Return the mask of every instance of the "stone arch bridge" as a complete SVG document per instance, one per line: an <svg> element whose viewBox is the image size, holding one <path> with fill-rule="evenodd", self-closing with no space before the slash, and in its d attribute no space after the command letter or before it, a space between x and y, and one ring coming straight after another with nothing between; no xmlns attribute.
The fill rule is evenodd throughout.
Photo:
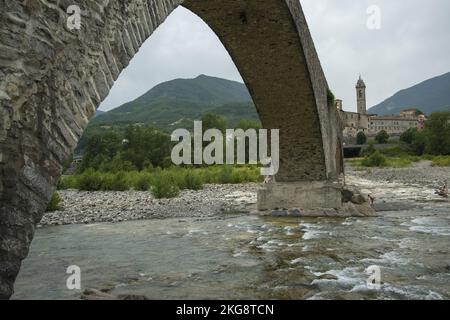
<svg viewBox="0 0 450 320"><path fill-rule="evenodd" d="M287 207L309 208L324 207L335 208L341 205L340 186L335 183L342 172L342 155L336 110L327 103L327 84L299 0L128 0L0 0L0 298L9 298L22 261L27 255L35 229L54 190L62 170L62 165L70 156L89 121L121 72L127 66L142 44L178 5L182 5L201 17L217 35L231 55L251 94L264 127L270 129L280 129L280 168L276 183L259 193L259 209L271 209ZM74 3L81 8L81 30L67 29L67 8Z"/></svg>

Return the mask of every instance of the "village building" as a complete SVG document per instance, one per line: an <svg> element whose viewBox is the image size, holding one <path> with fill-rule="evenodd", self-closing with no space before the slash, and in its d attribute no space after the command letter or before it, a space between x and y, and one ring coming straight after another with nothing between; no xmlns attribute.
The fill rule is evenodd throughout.
<svg viewBox="0 0 450 320"><path fill-rule="evenodd" d="M403 111L399 115L379 116L375 114L367 114L366 93L366 85L360 75L356 85L357 105L357 112L344 111L343 101L339 99L335 100L335 106L338 110L342 125L344 139L348 142L355 139L359 132L363 132L366 136L371 137L375 136L380 132L384 130L391 136L399 136L404 132L411 128L423 129L425 120L426 120L424 115L418 113L417 109L407 109Z"/></svg>

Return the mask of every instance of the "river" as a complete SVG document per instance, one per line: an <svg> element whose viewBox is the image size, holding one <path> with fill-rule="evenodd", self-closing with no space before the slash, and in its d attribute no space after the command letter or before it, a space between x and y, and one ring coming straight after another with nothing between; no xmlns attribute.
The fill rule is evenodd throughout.
<svg viewBox="0 0 450 320"><path fill-rule="evenodd" d="M448 202L423 201L418 205L409 205L407 210L383 211L378 217L366 218L288 218L233 215L217 218L196 218L135 221L112 224L72 225L41 228L37 230L29 256L24 262L16 283L14 299L79 299L84 288L109 288L113 294L141 294L153 299L408 299L450 299L450 219ZM68 290L66 286L66 269L70 264L81 267L81 290ZM369 275L365 270L372 265L378 266L381 273L381 286L368 288L366 282ZM403 194L405 199L411 196L411 190L395 188L397 195ZM386 189L383 196L388 198L391 193Z"/></svg>

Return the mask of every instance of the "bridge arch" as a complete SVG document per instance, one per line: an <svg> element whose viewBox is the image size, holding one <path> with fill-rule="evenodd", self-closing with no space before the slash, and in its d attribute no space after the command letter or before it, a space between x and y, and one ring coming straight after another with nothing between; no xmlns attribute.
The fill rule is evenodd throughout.
<svg viewBox="0 0 450 320"><path fill-rule="evenodd" d="M65 0L0 1L0 201L0 298L9 298L22 260L26 257L37 224L54 190L62 170L62 165L70 156L95 110L106 97L114 82L125 68L143 43L178 5L182 5L201 17L217 35L227 49L241 74L251 94L264 127L280 129L280 169L276 180L281 183L314 182L326 183L336 181L340 170L336 155L340 149L337 114L332 104L327 103L327 85L299 0L234 0L230 1L210 0L125 0L77 1L82 10L81 30L69 30L66 25L67 16L66 9L73 2ZM270 195L266 193L261 197L265 199Z"/></svg>

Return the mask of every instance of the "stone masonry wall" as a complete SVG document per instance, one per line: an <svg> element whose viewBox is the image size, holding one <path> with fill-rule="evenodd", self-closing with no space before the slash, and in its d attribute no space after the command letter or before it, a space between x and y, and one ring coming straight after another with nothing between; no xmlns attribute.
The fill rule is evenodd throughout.
<svg viewBox="0 0 450 320"><path fill-rule="evenodd" d="M9 298L22 260L26 257L35 229L59 179L63 165L73 151L89 120L120 74L144 42L182 0L0 0L0 298ZM185 5L205 20L217 34L231 54L251 93L266 128L281 128L281 181L303 181L326 180L334 177L336 171L333 121L326 104L326 82L299 3L295 0L232 0L228 1L208 0L188 0ZM81 29L70 31L66 26L68 15L65 9L76 3L82 10Z"/></svg>
<svg viewBox="0 0 450 320"><path fill-rule="evenodd" d="M34 232L35 224L39 221L61 173L62 165L73 151L84 129L100 103L107 95L114 82L145 40L180 2L174 0L156 1L136 0L132 1L50 0L0 0L0 209L0 298L7 298L12 294L14 280L18 272L21 261L26 257ZM78 4L82 10L81 30L68 30L66 26L66 8L73 4Z"/></svg>

